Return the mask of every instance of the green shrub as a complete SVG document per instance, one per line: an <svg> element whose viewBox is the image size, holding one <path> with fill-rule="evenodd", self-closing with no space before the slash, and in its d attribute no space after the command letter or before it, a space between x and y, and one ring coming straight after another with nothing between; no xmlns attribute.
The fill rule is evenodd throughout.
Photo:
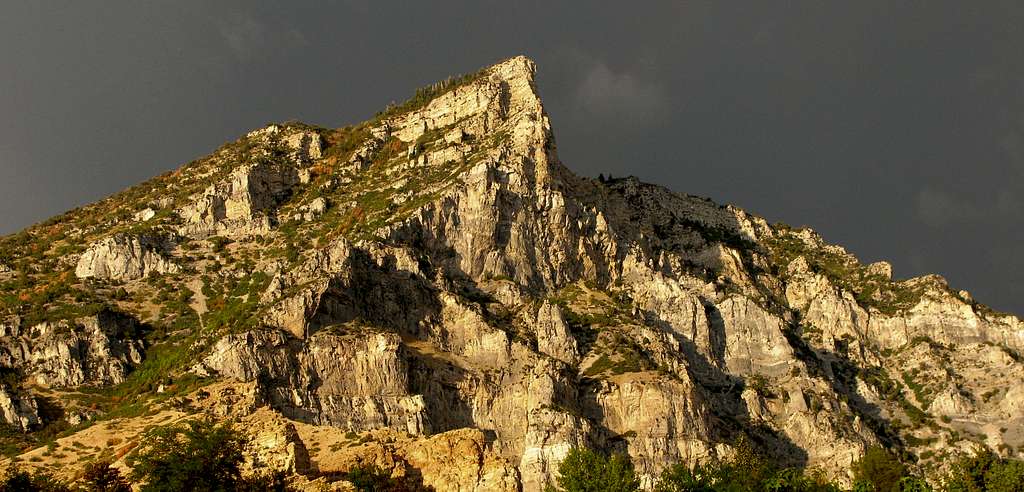
<svg viewBox="0 0 1024 492"><path fill-rule="evenodd" d="M626 492L639 490L640 484L630 460L625 455L614 454L609 457L592 450L584 448L572 448L559 466L559 476L556 481L557 487L548 486L548 490L555 490L567 492Z"/></svg>
<svg viewBox="0 0 1024 492"><path fill-rule="evenodd" d="M775 467L744 438L736 443L736 453L732 458L688 467L680 463L664 471L658 482L655 490L659 492L671 492L695 490L715 491L736 490L755 490L770 479L775 472Z"/></svg>
<svg viewBox="0 0 1024 492"><path fill-rule="evenodd" d="M216 424L211 420L192 420L183 423L154 429L146 438L144 446L136 454L129 456L128 463L133 468L131 479L145 483L140 490L147 491L218 490L232 490L242 483L239 467L243 460L242 449L246 441L244 437L233 429L229 423Z"/></svg>
<svg viewBox="0 0 1024 492"><path fill-rule="evenodd" d="M949 472L943 479L943 489L952 492L997 491L1002 492L1024 492L1024 461L1005 459L988 450L983 450L971 456L961 458L952 465Z"/></svg>
<svg viewBox="0 0 1024 492"><path fill-rule="evenodd" d="M129 484L121 474L117 468L112 467L110 461L99 460L87 465L82 476L82 490L88 492L130 492L131 488Z"/></svg>
<svg viewBox="0 0 1024 492"><path fill-rule="evenodd" d="M747 378L746 384L759 395L763 397L770 398L775 396L771 388L771 383L765 375L758 374L754 374Z"/></svg>
<svg viewBox="0 0 1024 492"><path fill-rule="evenodd" d="M363 467L355 467L345 474L345 479L351 483L356 490L370 492L386 491L395 490L397 487L397 482L391 478L391 474L375 466L370 465Z"/></svg>
<svg viewBox="0 0 1024 492"><path fill-rule="evenodd" d="M485 72L485 68L476 72L450 77L442 81L417 89L412 97L403 103L398 105L391 104L384 111L377 113L375 119L379 121L388 118L418 109L426 105L431 101L449 91L470 83L482 76Z"/></svg>
<svg viewBox="0 0 1024 492"><path fill-rule="evenodd" d="M660 477L654 488L655 492L684 492L691 491L714 492L764 491L823 492L837 492L841 490L839 486L831 482L819 473L808 473L804 470L793 468L781 468L753 448L749 441L742 439L735 446L736 452L732 458L695 465L691 467L678 463L666 469Z"/></svg>
<svg viewBox="0 0 1024 492"><path fill-rule="evenodd" d="M227 245L233 242L229 239L224 237L218 236L214 236L207 239L211 244L213 251L217 253L223 252Z"/></svg>
<svg viewBox="0 0 1024 492"><path fill-rule="evenodd" d="M873 446L867 450L860 460L853 464L854 480L857 485L854 490L865 490L879 492L886 492L902 490L897 487L904 478L910 476L907 467L893 454L880 446Z"/></svg>

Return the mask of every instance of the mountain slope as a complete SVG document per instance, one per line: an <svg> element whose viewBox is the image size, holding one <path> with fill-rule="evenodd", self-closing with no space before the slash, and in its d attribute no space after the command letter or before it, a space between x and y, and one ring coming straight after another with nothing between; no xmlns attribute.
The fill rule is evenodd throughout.
<svg viewBox="0 0 1024 492"><path fill-rule="evenodd" d="M1017 318L992 312L934 276L895 282L886 263L866 265L811 232L773 224L740 210L630 179L593 180L575 176L560 163L551 128L534 85L534 64L521 56L469 75L439 83L361 125L332 130L296 123L267 126L179 169L1 240L0 247L4 383L0 398L1 418L23 432L24 447L63 430L70 440L110 422L137 422L155 412L204 413L248 419L266 415L291 445L285 470L307 476L345 470L356 459L315 443L336 428L374 441L355 450L415 470L440 487L541 489L571 446L590 446L629 453L647 485L673 461L715 458L744 435L787 464L818 467L841 480L866 447L881 442L927 470L978 442L1008 456L1024 451L1024 327ZM403 446L432 446L455 434L475 458L472 474L440 458L417 458ZM208 403L238 393L246 403ZM266 450L253 449L253 467L265 462ZM453 473L466 475L455 483L439 479Z"/></svg>

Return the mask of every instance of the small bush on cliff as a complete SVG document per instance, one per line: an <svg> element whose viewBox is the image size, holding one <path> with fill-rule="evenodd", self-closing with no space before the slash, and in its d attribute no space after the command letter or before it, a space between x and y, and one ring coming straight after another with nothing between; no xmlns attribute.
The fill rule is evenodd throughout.
<svg viewBox="0 0 1024 492"><path fill-rule="evenodd" d="M986 450L977 453L973 456L962 458L953 464L948 475L943 480L944 489L953 492L997 491L1002 492L1024 492L1024 461L1005 459L990 451Z"/></svg>
<svg viewBox="0 0 1024 492"><path fill-rule="evenodd" d="M89 492L129 492L131 488L118 469L111 466L111 461L100 461L91 463L87 465L82 476L82 490Z"/></svg>
<svg viewBox="0 0 1024 492"><path fill-rule="evenodd" d="M780 468L759 452L746 439L741 439L736 445L736 454L730 458L689 467L679 462L663 472L655 487L655 492L675 492L704 491L708 492L757 491L832 492L837 492L841 489L820 475L793 468Z"/></svg>
<svg viewBox="0 0 1024 492"><path fill-rule="evenodd" d="M618 454L614 454L609 457L592 450L584 448L573 448L561 463L559 467L559 477L556 482L558 488L548 486L549 491L554 490L568 492L626 492L639 490L639 481L636 475L632 464L628 457Z"/></svg>
<svg viewBox="0 0 1024 492"><path fill-rule="evenodd" d="M365 467L356 467L352 469L345 475L345 479L351 483L355 489L361 492L380 492L385 491L400 490L396 481L391 478L391 474L375 466L370 465Z"/></svg>
<svg viewBox="0 0 1024 492"><path fill-rule="evenodd" d="M180 424L157 428L148 435L143 448L128 460L133 469L131 476L133 480L146 483L141 490L150 491L233 490L243 484L239 467L243 460L242 449L246 440L227 423L217 425L211 420L193 420Z"/></svg>
<svg viewBox="0 0 1024 492"><path fill-rule="evenodd" d="M868 449L862 457L853 466L855 491L894 492L908 492L918 490L930 490L924 481L912 475L908 469L894 454L879 446L875 446Z"/></svg>

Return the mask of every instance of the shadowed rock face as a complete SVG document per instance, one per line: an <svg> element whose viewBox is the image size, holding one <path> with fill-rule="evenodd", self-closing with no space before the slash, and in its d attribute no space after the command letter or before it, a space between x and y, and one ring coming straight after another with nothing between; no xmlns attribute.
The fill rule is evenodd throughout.
<svg viewBox="0 0 1024 492"><path fill-rule="evenodd" d="M21 431L27 431L39 425L41 421L39 414L38 404L33 397L28 397L12 395L8 388L0 388L0 415L6 423Z"/></svg>
<svg viewBox="0 0 1024 492"><path fill-rule="evenodd" d="M143 344L140 340L142 329L134 318L109 311L102 311L94 315L75 319L40 323L23 330L14 325L0 337L3 343L0 353L0 359L4 367L20 369L34 383L45 387L68 388L85 385L94 386L111 385L123 382L133 367L142 361Z"/></svg>
<svg viewBox="0 0 1024 492"><path fill-rule="evenodd" d="M432 443L436 447L481 446L504 461L488 480L462 481L481 491L495 483L539 490L571 447L584 445L630 454L646 486L669 464L727 455L738 436L746 435L785 464L815 466L842 480L865 447L879 442L914 453L967 447L963 435L1005 453L1024 442L1023 327L1016 317L991 312L935 276L894 282L887 264L860 265L854 257L808 230L793 230L739 210L630 179L594 180L576 177L559 162L549 120L534 87L534 63L519 56L440 87L361 126L331 131L296 124L266 127L180 171L143 198L148 228L175 238L176 247L158 247L141 236L107 235L109 224L81 231L90 246L78 259L77 277L114 282L95 294L148 292L144 277L161 278L193 293L189 305L202 315L190 331L209 344L187 364L194 373L255 384L263 402L293 420L360 431L387 429L422 437L469 427L483 437ZM56 335L55 322L5 338L9 365L58 385L117 384L140 358L140 342L120 339L98 326ZM33 410L1 395L2 418L31 426ZM426 451L410 451L407 462L428 469L437 463ZM131 298L119 304L142 319L152 308ZM288 457L289 471L306 466ZM212 234L231 238L209 244Z"/></svg>

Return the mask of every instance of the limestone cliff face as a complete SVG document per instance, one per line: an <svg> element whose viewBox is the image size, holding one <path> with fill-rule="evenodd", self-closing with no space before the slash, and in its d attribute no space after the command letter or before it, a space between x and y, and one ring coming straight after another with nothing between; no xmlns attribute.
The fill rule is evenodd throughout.
<svg viewBox="0 0 1024 492"><path fill-rule="evenodd" d="M293 123L259 129L160 183L174 196L141 195L148 228L174 238L174 247L152 248L144 240L83 231L93 245L81 255L76 272L95 296L109 296L115 285L129 292L119 304L159 327L165 314L195 354L175 372L244 382L258 388L254 406L266 405L293 421L361 432L398 432L422 444L376 454L385 463L405 462L439 490L541 490L570 448L584 445L629 454L648 487L667 465L727 455L736 439L745 435L786 464L813 466L841 479L867 446L879 443L920 456L922 467L941 465L934 457L976 441L1008 455L1024 443L1024 325L1015 317L991 312L935 276L894 282L887 263L867 265L811 232L768 222L744 211L627 178L603 181L576 177L559 161L550 123L535 89L533 62L518 56L468 77L441 84L361 125L331 131ZM142 345L89 328L57 336L65 319L38 327L39 337L10 333L4 365L21 368L50 385L118 384L140 356ZM163 282L188 293L158 309L140 300ZM34 412L0 396L0 415L29 426ZM307 467L298 451L267 461L301 475ZM268 442L293 434L275 427Z"/></svg>
<svg viewBox="0 0 1024 492"><path fill-rule="evenodd" d="M117 384L123 382L133 367L142 361L144 347L138 322L126 315L108 311L102 311L94 315L75 319L40 323L23 330L18 324L8 325L1 334L0 363L7 368L15 369L27 375L31 382L42 386L65 388L87 385L94 386Z"/></svg>
<svg viewBox="0 0 1024 492"><path fill-rule="evenodd" d="M282 331L260 330L221 339L204 360L200 371L247 382L259 380L268 400L286 416L319 424L336 426L360 432L385 427L416 434L427 433L423 396L409 394L407 371L404 361L399 355L400 338L392 333L346 333L337 328L333 332L322 331L303 341L296 340Z"/></svg>
<svg viewBox="0 0 1024 492"><path fill-rule="evenodd" d="M115 235L92 244L79 259L75 271L76 276L81 279L88 278L107 279L120 281L141 279L152 273L159 274L178 272L178 266L169 260L161 251L166 248L163 241L145 236Z"/></svg>
<svg viewBox="0 0 1024 492"><path fill-rule="evenodd" d="M7 388L0 388L0 415L5 423L9 424L16 429L24 432L32 429L41 423L41 419L39 415L38 404L33 396L19 395L15 394Z"/></svg>
<svg viewBox="0 0 1024 492"><path fill-rule="evenodd" d="M181 233L193 235L216 234L233 235L269 232L271 224L269 213L290 193L293 186L309 180L308 166L313 160L322 157L321 138L317 132L299 130L272 125L247 135L249 157L253 162L233 170L227 178L190 197L190 202L177 211L185 223L180 228Z"/></svg>

